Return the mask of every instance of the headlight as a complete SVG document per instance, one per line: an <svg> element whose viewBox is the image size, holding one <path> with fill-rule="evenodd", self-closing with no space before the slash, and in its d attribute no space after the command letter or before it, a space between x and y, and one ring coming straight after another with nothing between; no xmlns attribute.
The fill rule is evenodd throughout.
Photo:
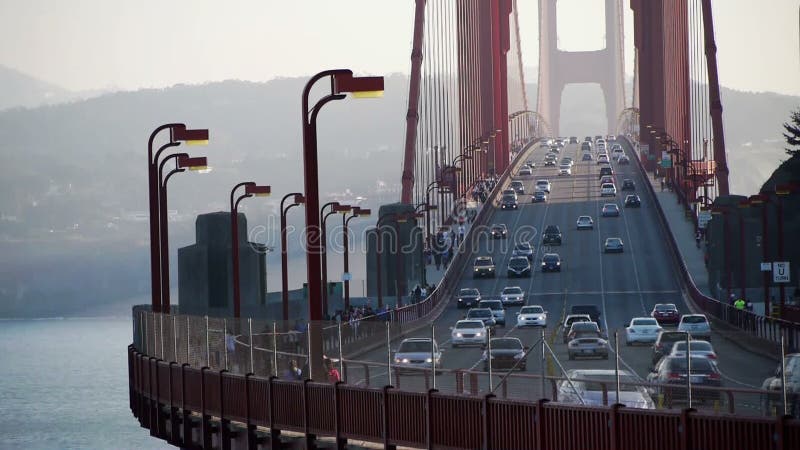
<svg viewBox="0 0 800 450"><path fill-rule="evenodd" d="M428 358L424 361L426 361L426 363L432 363L432 359L430 358Z"/></svg>
<svg viewBox="0 0 800 450"><path fill-rule="evenodd" d="M521 353L517 353L519 354L514 355L514 359L522 359L524 355Z"/></svg>
<svg viewBox="0 0 800 450"><path fill-rule="evenodd" d="M474 270L476 272L480 271L479 270L479 268L475 267Z"/></svg>
<svg viewBox="0 0 800 450"><path fill-rule="evenodd" d="M461 338L459 337L463 337L462 333L458 332L460 333L455 333L455 336Z"/></svg>
<svg viewBox="0 0 800 450"><path fill-rule="evenodd" d="M561 262L560 261L555 263L557 264L555 265L559 265L560 267Z"/></svg>
<svg viewBox="0 0 800 450"><path fill-rule="evenodd" d="M408 358L404 358L400 359L401 358L395 358L395 362L398 363L402 363L404 364L409 363L409 359Z"/></svg>
<svg viewBox="0 0 800 450"><path fill-rule="evenodd" d="M479 332L474 335L477 337L481 337L484 335L480 332Z"/></svg>
<svg viewBox="0 0 800 450"><path fill-rule="evenodd" d="M492 267L491 267L487 270L492 271L495 269Z"/></svg>

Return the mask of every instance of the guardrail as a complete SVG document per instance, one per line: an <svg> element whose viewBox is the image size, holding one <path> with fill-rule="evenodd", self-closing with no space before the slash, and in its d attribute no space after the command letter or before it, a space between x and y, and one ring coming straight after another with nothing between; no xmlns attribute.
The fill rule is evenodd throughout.
<svg viewBox="0 0 800 450"><path fill-rule="evenodd" d="M702 293L697 287L682 257L676 240L670 229L664 212L657 198L653 185L649 181L644 183L652 205L656 208L659 221L662 227L662 232L667 241L671 256L679 272L687 293L697 309L711 315L717 319L748 334L768 341L775 344L780 344L781 335L785 336L787 348L794 352L800 349L800 324L757 314L749 311L738 310L731 305L719 301ZM638 154L634 154L632 159L636 160L636 164L643 176L647 178L647 173ZM635 153L633 145L628 138L623 136L625 142L630 150Z"/></svg>
<svg viewBox="0 0 800 450"><path fill-rule="evenodd" d="M340 383L331 384L243 375L163 361L140 353L132 345L128 347L130 406L142 427L150 429L152 435L182 447L205 448L280 448L283 431L298 433L308 448L313 448L319 438L332 438L337 448L345 448L347 440L371 441L392 449L400 445L420 448L491 449L631 449L778 450L800 448L800 421L788 417L768 418L725 416L700 412L691 409L654 411L626 408L621 405L590 407L550 403L546 399L535 402L500 399L493 395L467 396L443 394L433 389L424 393L400 391L390 386L379 388L356 387Z"/></svg>

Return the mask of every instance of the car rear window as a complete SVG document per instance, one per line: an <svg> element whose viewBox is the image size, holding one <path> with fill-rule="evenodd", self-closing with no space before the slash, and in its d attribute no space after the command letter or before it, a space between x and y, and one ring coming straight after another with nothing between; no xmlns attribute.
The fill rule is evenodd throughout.
<svg viewBox="0 0 800 450"><path fill-rule="evenodd" d="M479 303L480 307L484 308L497 309L502 309L502 302L498 300L491 300L489 301L480 301Z"/></svg>
<svg viewBox="0 0 800 450"><path fill-rule="evenodd" d="M499 338L491 340L491 345L493 349L522 349L522 346L519 340L515 339L508 339Z"/></svg>
<svg viewBox="0 0 800 450"><path fill-rule="evenodd" d="M632 320L632 325L636 325L640 326L645 325L657 325L657 321L654 319L638 319L633 321Z"/></svg>
<svg viewBox="0 0 800 450"><path fill-rule="evenodd" d="M479 291L476 289L462 289L461 291L461 295L479 295Z"/></svg>
<svg viewBox="0 0 800 450"><path fill-rule="evenodd" d="M710 343L703 341L691 341L690 346L691 351L713 351L712 347ZM686 341L679 341L675 343L673 348L678 351L686 351Z"/></svg>
<svg viewBox="0 0 800 450"><path fill-rule="evenodd" d="M686 339L686 334L681 332L662 332L659 338L660 342L674 342L684 340Z"/></svg>
<svg viewBox="0 0 800 450"><path fill-rule="evenodd" d="M706 357L691 357L691 372L710 372L714 371L712 364ZM682 357L675 357L670 359L670 369L680 371L686 371L686 358Z"/></svg>
<svg viewBox="0 0 800 450"><path fill-rule="evenodd" d="M592 322L577 322L572 325L572 330L575 331L597 331L598 327L596 323Z"/></svg>
<svg viewBox="0 0 800 450"><path fill-rule="evenodd" d="M681 320L685 323L694 324L702 323L706 323L707 319L703 316L684 316L683 320Z"/></svg>

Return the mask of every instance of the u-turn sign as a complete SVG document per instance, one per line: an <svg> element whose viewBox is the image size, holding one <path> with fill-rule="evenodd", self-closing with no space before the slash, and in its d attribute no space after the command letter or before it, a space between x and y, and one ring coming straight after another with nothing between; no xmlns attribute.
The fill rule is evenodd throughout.
<svg viewBox="0 0 800 450"><path fill-rule="evenodd" d="M789 262L773 262L773 282L778 283L790 283L790 266Z"/></svg>

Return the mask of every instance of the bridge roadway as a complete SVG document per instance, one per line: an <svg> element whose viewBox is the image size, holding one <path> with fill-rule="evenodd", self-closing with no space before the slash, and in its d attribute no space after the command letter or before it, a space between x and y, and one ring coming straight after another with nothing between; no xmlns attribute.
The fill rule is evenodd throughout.
<svg viewBox="0 0 800 450"><path fill-rule="evenodd" d="M680 290L678 273L667 256L667 241L663 238L652 198L645 191L645 180L636 165L631 149L625 148L632 164L621 166L613 162L618 189L624 178L633 179L642 201L641 209L623 208L624 196L630 192L619 191L616 198L600 196L599 167L595 161L582 161L579 145L571 144L562 149L559 157L572 156L575 161L572 176L559 176L557 167L544 167L543 161L546 149L534 146L526 156L536 162L533 176L513 177L524 181L526 194L519 197L519 211L494 210L489 224L507 224L510 237L504 241L482 237L472 256L490 255L494 258L497 275L496 279L472 279L472 263L468 264L461 276L460 287L476 287L484 295L499 295L504 286L521 286L526 293L526 304L541 305L548 311L547 338L560 364L566 369L589 368L614 368L614 358L568 361L566 344L562 344L559 324L572 305L595 304L602 310L601 325L605 330L619 329L621 366L644 380L651 366L651 346L637 345L629 347L624 344L624 324L633 317L648 315L655 303L675 303L683 314L689 312ZM749 353L715 333L712 339L723 375L723 386L739 388L759 388L763 379L774 372L774 361L759 355ZM450 327L465 315L465 310L458 309L453 298L435 323L436 340L444 350L442 360L443 371L437 378L437 388L446 392L456 390L455 376L447 369L482 370L482 348L450 348ZM531 278L507 279L506 270L515 239L528 240L536 250ZM520 338L525 346L534 346L541 336L541 329L515 328L517 307L508 307L506 328L498 328L497 336L512 336ZM388 357L384 348L359 356L358 360L384 364L370 369L369 384L379 386L388 382L385 366ZM532 399L540 398L539 381L531 378L509 379L507 396ZM563 246L541 247L540 232L546 225L559 225L563 234ZM563 260L561 273L544 273L540 272L541 256L546 251L558 252ZM399 389L421 390L426 388L425 376L405 375L391 380ZM553 187L546 203L530 203L536 179L550 179ZM623 254L603 254L602 249L606 237L621 237L625 245ZM537 346L529 353L527 373L541 373L541 348ZM601 205L614 201L622 208L620 217L601 218ZM592 215L595 229L578 231L575 225L578 215ZM364 373L351 364L349 383L364 383ZM479 392L488 392L488 377L480 374L477 378ZM548 375L561 376L559 366L550 362ZM421 330L406 337L429 336L431 331ZM754 407L758 400L750 397L743 406ZM498 383L502 374L496 372L494 383ZM464 389L468 391L470 381L466 379Z"/></svg>

